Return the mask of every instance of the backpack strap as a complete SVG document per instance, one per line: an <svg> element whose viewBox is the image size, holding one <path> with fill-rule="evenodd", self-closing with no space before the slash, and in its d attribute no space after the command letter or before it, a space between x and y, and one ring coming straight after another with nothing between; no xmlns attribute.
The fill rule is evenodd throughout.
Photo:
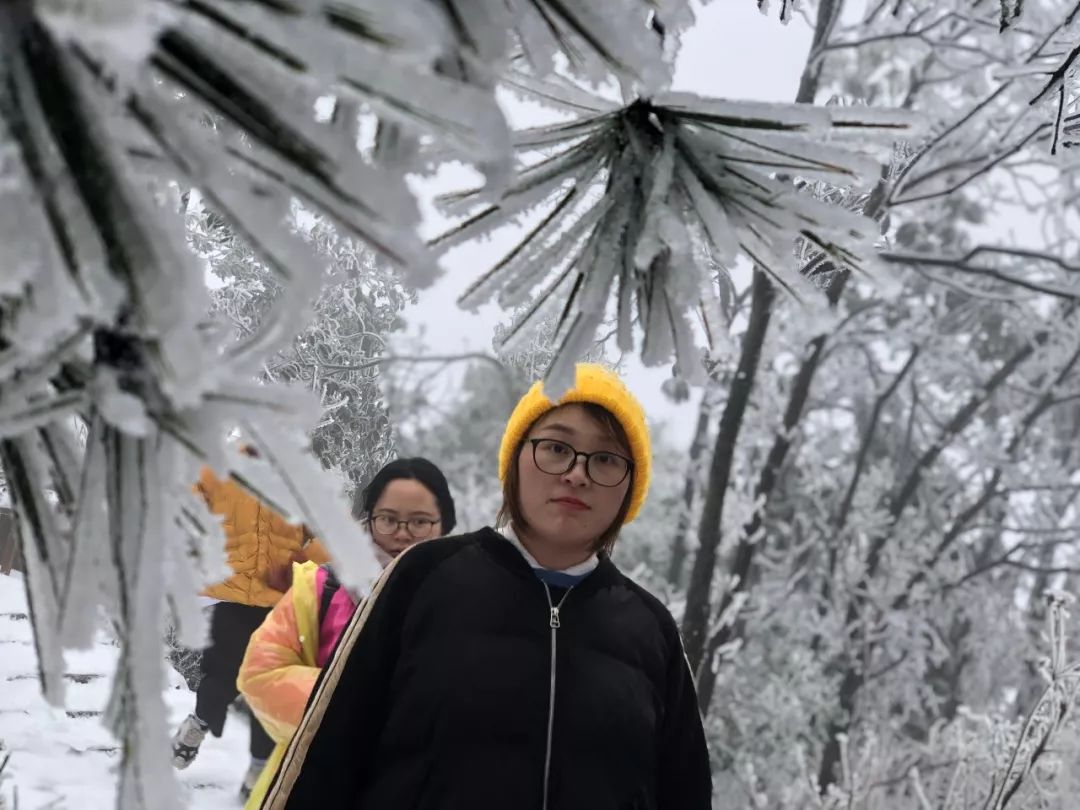
<svg viewBox="0 0 1080 810"><path fill-rule="evenodd" d="M329 609L332 599L340 587L340 583L329 565L323 565L322 568L327 572L320 599L318 618L318 626L321 628L323 620Z"/></svg>

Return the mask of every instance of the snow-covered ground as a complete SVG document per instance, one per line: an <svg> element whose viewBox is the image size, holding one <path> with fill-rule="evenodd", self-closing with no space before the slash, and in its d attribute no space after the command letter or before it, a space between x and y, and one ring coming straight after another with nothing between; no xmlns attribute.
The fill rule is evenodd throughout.
<svg viewBox="0 0 1080 810"><path fill-rule="evenodd" d="M51 708L42 697L36 673L35 655L22 577L0 575L0 741L12 756L7 767L13 778L0 783L0 797L17 788L19 810L108 810L114 806L115 780L113 769L119 758L115 740L100 722L107 699L117 650L103 632L92 650L67 654L68 689L65 709ZM237 791L247 765L247 729L245 717L234 713L229 719L222 739L208 737L192 767L178 774L182 789L196 794L187 804L199 810L236 810L242 805ZM175 725L193 708L194 697L180 676L167 665L170 680L165 698Z"/></svg>

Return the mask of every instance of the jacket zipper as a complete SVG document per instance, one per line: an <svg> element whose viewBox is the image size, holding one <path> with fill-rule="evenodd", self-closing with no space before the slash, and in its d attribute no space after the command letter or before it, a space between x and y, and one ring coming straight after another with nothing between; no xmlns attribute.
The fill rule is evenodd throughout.
<svg viewBox="0 0 1080 810"><path fill-rule="evenodd" d="M550 589L548 583L543 582L549 608L549 624L551 632L550 679L549 705L544 772L542 810L548 810L549 796L549 783L552 754L553 728L556 688L557 632L561 625L560 609L571 591L572 587L568 589L557 604L553 603Z"/></svg>

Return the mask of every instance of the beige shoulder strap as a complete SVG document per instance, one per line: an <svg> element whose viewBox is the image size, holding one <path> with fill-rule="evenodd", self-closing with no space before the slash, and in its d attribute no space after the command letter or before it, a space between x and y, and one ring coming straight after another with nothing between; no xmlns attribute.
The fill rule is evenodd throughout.
<svg viewBox="0 0 1080 810"><path fill-rule="evenodd" d="M354 646L392 570L407 552L403 552L382 573L369 596L354 615L346 629L332 659L326 666L326 671L313 700L309 704L298 728L290 742L279 771L262 805L262 810L284 810L293 786L304 764L309 747L321 724L331 697L335 690Z"/></svg>

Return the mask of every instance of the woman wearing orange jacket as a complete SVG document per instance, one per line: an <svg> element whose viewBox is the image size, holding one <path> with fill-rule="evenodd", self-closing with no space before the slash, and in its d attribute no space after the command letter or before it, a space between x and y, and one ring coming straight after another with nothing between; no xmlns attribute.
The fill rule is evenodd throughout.
<svg viewBox="0 0 1080 810"><path fill-rule="evenodd" d="M301 718L320 671L331 656L339 636L352 617L357 601L339 585L329 567L306 562L292 566L292 586L252 635L237 678L237 687L270 736L278 743L261 777L253 786L246 808L257 808ZM366 488L358 492L353 502L353 516L367 528L378 558L384 567L410 545L452 532L456 522L454 503L445 477L435 465L423 458L396 459L381 469Z"/></svg>
<svg viewBox="0 0 1080 810"><path fill-rule="evenodd" d="M205 500L211 512L221 518L225 536L225 550L232 573L227 579L206 589L202 595L210 606L210 644L202 652L195 711L182 722L172 741L173 765L179 769L187 768L194 759L207 733L221 737L228 708L238 695L236 678L249 638L282 596L282 590L270 584L298 558L323 563L329 559L325 550L302 525L291 524L231 480L217 478L209 468L204 468L194 488ZM240 791L245 796L273 750L274 742L253 717L250 723L250 746L251 764ZM244 448L243 452L254 456L254 449Z"/></svg>

